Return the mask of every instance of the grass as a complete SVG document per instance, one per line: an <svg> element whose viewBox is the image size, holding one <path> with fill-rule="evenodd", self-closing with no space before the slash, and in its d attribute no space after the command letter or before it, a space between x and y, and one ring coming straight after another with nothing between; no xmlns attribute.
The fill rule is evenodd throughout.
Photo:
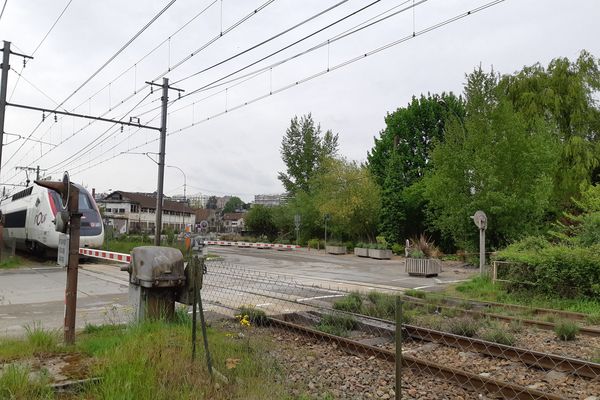
<svg viewBox="0 0 600 400"><path fill-rule="evenodd" d="M448 321L447 326L448 331L452 333L457 335L469 337L473 337L477 335L477 333L481 327L481 323L471 318L457 318Z"/></svg>
<svg viewBox="0 0 600 400"><path fill-rule="evenodd" d="M338 336L346 337L349 335L349 331L356 329L358 325L356 320L353 317L344 315L337 315L327 314L322 317L320 323L315 327L322 332Z"/></svg>
<svg viewBox="0 0 600 400"><path fill-rule="evenodd" d="M575 323L571 321L561 321L555 324L554 331L558 339L564 341L570 341L575 340L577 335L579 332L579 326Z"/></svg>
<svg viewBox="0 0 600 400"><path fill-rule="evenodd" d="M267 316L265 312L252 306L242 306L238 311L240 315L245 316L247 315L249 320L252 325L257 326L264 326L268 325L269 321Z"/></svg>
<svg viewBox="0 0 600 400"><path fill-rule="evenodd" d="M505 330L500 327L493 327L486 331L482 336L483 339L488 341L497 343L509 346L514 346L516 342L516 338L509 332Z"/></svg>
<svg viewBox="0 0 600 400"><path fill-rule="evenodd" d="M89 325L78 335L75 347L64 347L37 325L31 328L31 334L23 340L0 339L0 359L14 361L0 377L0 399L55 399L54 394L48 391L47 380L43 372L38 380L30 381L28 369L20 365L16 360L29 358L34 354L39 357L47 357L53 353L70 352L84 355L93 359L89 375L103 377L99 384L84 387L82 391L69 397L70 400L85 399L150 399L154 400L181 399L297 399L286 392L284 372L270 355L273 347L268 336L253 333L252 329L244 331L245 339L240 339L237 334L229 332L240 328L215 329L210 327L207 332L214 368L227 377L228 383L212 379L208 373L201 338L198 342L196 361L191 362L191 326L185 322L170 325L163 322L150 322L131 326Z"/></svg>
<svg viewBox="0 0 600 400"><path fill-rule="evenodd" d="M134 239L124 238L126 239L117 239L105 240L103 248L108 251L123 253L129 254L133 248L143 246L148 246L153 245L153 241L145 241ZM183 254L185 254L185 248L184 244L179 243L171 245L166 241L161 241L161 245L177 248L182 251Z"/></svg>
<svg viewBox="0 0 600 400"><path fill-rule="evenodd" d="M528 306L534 308L544 308L561 310L584 313L594 316L600 316L600 301L595 299L581 298L572 299L543 296L530 291L511 292L507 291L501 283L493 284L489 278L475 277L472 280L455 285L446 290L445 294L470 299Z"/></svg>
<svg viewBox="0 0 600 400"><path fill-rule="evenodd" d="M10 256L4 260L0 261L0 269L11 269L18 268L24 265L25 263L23 259L21 257L17 256Z"/></svg>
<svg viewBox="0 0 600 400"><path fill-rule="evenodd" d="M343 311L354 313L360 313L362 310L363 301L361 295L357 292L353 292L348 295L333 303L333 308L338 310Z"/></svg>

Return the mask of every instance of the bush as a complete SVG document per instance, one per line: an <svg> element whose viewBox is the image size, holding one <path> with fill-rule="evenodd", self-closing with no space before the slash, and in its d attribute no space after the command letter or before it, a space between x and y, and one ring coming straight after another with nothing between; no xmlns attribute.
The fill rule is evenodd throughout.
<svg viewBox="0 0 600 400"><path fill-rule="evenodd" d="M335 302L334 301L333 308L338 310L343 311L354 313L360 313L362 307L363 301L359 293L358 292L354 292Z"/></svg>
<svg viewBox="0 0 600 400"><path fill-rule="evenodd" d="M409 289L405 291L405 295L412 297L423 299L424 299L427 297L427 293L421 290Z"/></svg>
<svg viewBox="0 0 600 400"><path fill-rule="evenodd" d="M367 296L371 304L367 307L367 314L378 318L389 319L394 319L395 317L396 301L395 296L375 291L371 291ZM403 321L407 320L403 317ZM402 314L405 316L406 312Z"/></svg>
<svg viewBox="0 0 600 400"><path fill-rule="evenodd" d="M579 328L577 324L571 321L561 321L555 325L554 331L556 334L558 339L565 341L569 341L574 340L579 332Z"/></svg>
<svg viewBox="0 0 600 400"><path fill-rule="evenodd" d="M307 244L309 248L318 249L322 248L324 247L322 241L321 241L318 239L312 239L308 240Z"/></svg>
<svg viewBox="0 0 600 400"><path fill-rule="evenodd" d="M498 254L497 258L514 263L507 268L501 269L501 278L514 282L509 285L518 288L525 285L529 287L533 286L536 292L554 297L597 297L600 293L600 245L585 248L562 245L547 245L541 248L541 242L536 246L529 237L524 241L513 244ZM533 246L527 251L525 247L528 243Z"/></svg>
<svg viewBox="0 0 600 400"><path fill-rule="evenodd" d="M404 255L405 249L405 247L404 246L397 243L396 243L392 245L391 249L394 254L399 255Z"/></svg>
<svg viewBox="0 0 600 400"><path fill-rule="evenodd" d="M479 322L471 318L458 318L449 321L448 325L448 329L451 333L462 336L471 337L476 335L481 326Z"/></svg>

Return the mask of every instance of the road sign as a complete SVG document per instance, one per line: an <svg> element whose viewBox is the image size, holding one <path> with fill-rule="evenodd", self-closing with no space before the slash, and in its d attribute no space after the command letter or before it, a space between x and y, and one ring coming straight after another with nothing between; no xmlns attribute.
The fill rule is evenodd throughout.
<svg viewBox="0 0 600 400"><path fill-rule="evenodd" d="M487 217L485 213L483 211L479 210L472 217L472 218L476 226L481 230L485 230L487 227Z"/></svg>
<svg viewBox="0 0 600 400"><path fill-rule="evenodd" d="M294 218L294 222L296 230L298 230L300 228L301 222L301 216L299 214L295 214Z"/></svg>
<svg viewBox="0 0 600 400"><path fill-rule="evenodd" d="M66 267L68 263L69 255L69 234L59 233L59 237L57 257L57 264L62 267Z"/></svg>

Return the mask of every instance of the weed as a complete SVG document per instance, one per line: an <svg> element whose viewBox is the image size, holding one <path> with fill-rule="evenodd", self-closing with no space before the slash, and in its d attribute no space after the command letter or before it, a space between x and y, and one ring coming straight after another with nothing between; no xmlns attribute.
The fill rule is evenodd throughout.
<svg viewBox="0 0 600 400"><path fill-rule="evenodd" d="M458 307L463 309L466 310L471 310L473 307L473 303L469 301L465 300L462 300Z"/></svg>
<svg viewBox="0 0 600 400"><path fill-rule="evenodd" d="M179 306L175 309L174 316L174 322L178 324L189 326L192 324L192 318L189 313L189 307L186 305L181 305L183 306Z"/></svg>
<svg viewBox="0 0 600 400"><path fill-rule="evenodd" d="M598 313L593 313L587 316L586 318L586 322L590 325L600 325L600 312L596 312Z"/></svg>
<svg viewBox="0 0 600 400"><path fill-rule="evenodd" d="M516 340L514 336L510 333L506 331L499 327L495 328L489 330L484 333L483 337L485 340L505 345L510 346L514 346Z"/></svg>
<svg viewBox="0 0 600 400"><path fill-rule="evenodd" d="M454 334L462 336L471 337L476 335L481 326L480 322L477 321L471 318L458 318L449 321L447 326L449 331Z"/></svg>
<svg viewBox="0 0 600 400"><path fill-rule="evenodd" d="M50 399L54 399L54 392L49 388L48 383L49 380L47 374L41 374L38 379L30 379L30 369L24 366L16 364L11 364L5 368L3 372L0 376L0 398L5 399L29 399L33 400Z"/></svg>
<svg viewBox="0 0 600 400"><path fill-rule="evenodd" d="M423 291L419 290L411 289L409 289L405 291L405 295L412 297L423 299L424 299L427 297L427 293Z"/></svg>
<svg viewBox="0 0 600 400"><path fill-rule="evenodd" d="M265 312L252 306L242 306L239 310L240 315L248 316L248 319L251 324L257 326L264 326L268 325L268 318Z"/></svg>
<svg viewBox="0 0 600 400"><path fill-rule="evenodd" d="M24 263L23 259L17 256L11 256L0 262L0 269L10 269L17 268L23 265Z"/></svg>
<svg viewBox="0 0 600 400"><path fill-rule="evenodd" d="M462 314L462 311L454 308L442 308L441 313L442 316L449 318L454 318Z"/></svg>
<svg viewBox="0 0 600 400"><path fill-rule="evenodd" d="M521 333L523 330L523 324L521 320L511 320L509 324L509 331L514 334Z"/></svg>
<svg viewBox="0 0 600 400"><path fill-rule="evenodd" d="M42 324L38 321L34 321L32 325L28 325L24 326L26 333L27 342L33 347L34 351L50 351L57 347L58 339L58 331L54 330L47 330L43 328Z"/></svg>
<svg viewBox="0 0 600 400"><path fill-rule="evenodd" d="M333 304L333 308L339 310L354 313L360 313L362 307L363 301L361 295L357 292L353 292L348 295L337 301Z"/></svg>
<svg viewBox="0 0 600 400"><path fill-rule="evenodd" d="M358 325L356 320L352 316L339 315L335 315L327 314L322 317L320 323L315 327L320 331L334 335L339 336L347 337L350 330L356 329Z"/></svg>
<svg viewBox="0 0 600 400"><path fill-rule="evenodd" d="M574 340L579 332L579 326L575 323L571 321L559 321L555 326L554 331L558 339L565 341L569 341Z"/></svg>
<svg viewBox="0 0 600 400"><path fill-rule="evenodd" d="M545 321L550 323L554 323L556 320L556 315L552 314L546 314L543 319Z"/></svg>

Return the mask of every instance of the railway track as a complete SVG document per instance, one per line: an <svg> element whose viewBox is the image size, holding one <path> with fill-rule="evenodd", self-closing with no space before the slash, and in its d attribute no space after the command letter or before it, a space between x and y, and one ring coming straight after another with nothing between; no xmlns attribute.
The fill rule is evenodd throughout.
<svg viewBox="0 0 600 400"><path fill-rule="evenodd" d="M511 322L512 321L518 321L524 325L538 328L546 330L555 330L556 324L551 322L527 319L523 318L474 310L467 310L462 308L437 304L428 303L423 300L411 298L412 299L404 299L405 302L425 307L429 306L434 307L440 310L448 310L465 315L468 315L480 318L487 318L491 319ZM583 326L579 326L579 333L585 335L595 337L600 337L600 329L592 328Z"/></svg>
<svg viewBox="0 0 600 400"><path fill-rule="evenodd" d="M561 318L579 321L586 321L590 316L589 314L569 311L543 308L531 307L523 305L496 302L480 300L466 299L458 297L447 296L439 297L434 296L435 299L439 298L447 304L458 306L466 302L475 308L492 308L497 307L518 312L529 313L541 316L556 316ZM407 295L404 296L410 300L420 300L420 298Z"/></svg>
<svg viewBox="0 0 600 400"><path fill-rule="evenodd" d="M460 369L456 369L408 355L402 355L402 362L404 366L418 371L426 371L430 374L447 380L476 391L481 391L501 395L505 398L522 399L541 399L554 400L563 399L562 397L542 392L538 390L471 373ZM320 340L331 341L347 351L369 355L391 362L396 362L396 355L394 351L362 343L346 338L329 334L304 326L276 318L269 318L271 325L306 335Z"/></svg>

